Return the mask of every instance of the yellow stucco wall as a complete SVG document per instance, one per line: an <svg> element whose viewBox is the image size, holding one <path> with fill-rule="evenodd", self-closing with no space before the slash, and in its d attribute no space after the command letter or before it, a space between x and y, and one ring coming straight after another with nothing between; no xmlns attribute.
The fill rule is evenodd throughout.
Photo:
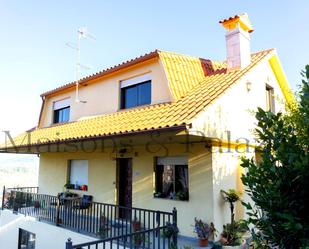
<svg viewBox="0 0 309 249"><path fill-rule="evenodd" d="M168 102L172 99L167 80L164 73L162 66L157 59L152 59L152 60L136 65L100 79L91 84L91 82L86 86L80 86L79 93L79 99L83 101L87 101L87 103L75 103L75 88L63 93L48 97L42 113L40 127L46 127L52 125L53 113L53 102L64 99L69 97L71 100L70 121L74 121L82 117L84 117L112 113L118 111L120 106L120 81L128 79L148 73L151 75L152 83L152 104Z"/></svg>
<svg viewBox="0 0 309 249"><path fill-rule="evenodd" d="M228 148L222 148L214 146L212 149L213 153L212 154L213 183L213 201L214 219L216 223L216 227L220 232L222 229L224 224L230 223L231 217L230 208L229 204L224 201L220 192L222 190L228 191L230 189L235 189L241 193L242 193L241 197L245 202L250 201L249 197L244 191L244 187L241 181L241 177L245 170L241 166L241 158L244 156L250 158L255 156L254 148L246 148L241 146ZM242 219L246 218L244 207L242 205L240 201L235 204L235 219Z"/></svg>
<svg viewBox="0 0 309 249"><path fill-rule="evenodd" d="M194 236L192 226L194 222L194 217L198 217L209 222L213 221L212 173L211 164L211 155L207 149L202 145L195 145L191 149L191 153L185 153L186 150L185 145L177 144L165 145L168 150L169 156L184 155L188 155L189 163L189 189L190 201L179 201L153 198L153 173L154 157L165 155L166 150L161 150L157 153L152 153L148 151L143 146L133 147L138 156L133 156L133 206L157 210L172 211L173 207L176 207L178 211L178 221L181 234L189 236ZM68 160L73 159L84 159L89 160L88 163L88 187L89 191L85 192L78 191L81 195L86 193L94 196L94 200L101 202L115 203L116 162L109 153L96 152L92 153L79 152L77 153L42 153L40 159L39 185L40 189L40 193L44 193L54 195L64 190L62 186L66 183L67 175L67 168Z"/></svg>
<svg viewBox="0 0 309 249"><path fill-rule="evenodd" d="M218 143L227 141L233 142L246 143L252 145L256 144L255 137L253 132L256 125L255 113L258 107L266 109L266 94L265 92L266 84L274 88L275 112L285 112L285 98L281 88L267 58L267 59L258 65L254 70L250 71L238 82L229 89L219 98L205 108L205 111L200 114L193 120L193 124L189 131L192 134L198 134L210 138L214 138ZM243 152L238 146L237 151L231 146L229 153L226 147L223 148L213 147L212 160L213 182L213 213L215 224L220 232L223 224L230 222L230 214L229 205L223 202L220 192L221 189L227 190L232 188L243 192L244 188L240 179L243 170L240 166L240 157L243 156L250 158L255 156L254 149L250 146L248 152ZM245 217L245 213L241 204L237 202L236 214L236 218L240 219ZM250 201L250 199L245 193L242 198L246 201ZM251 88L249 92L247 89L247 83L251 82Z"/></svg>
<svg viewBox="0 0 309 249"><path fill-rule="evenodd" d="M253 70L247 73L242 79L227 90L221 97L217 99L211 104L205 108L205 111L198 115L193 121L191 132L193 133L197 131L201 133L206 137L219 138L223 140L229 140L227 131L230 131L229 135L231 141L245 142L244 138L248 139L253 145L255 142L253 131L256 125L255 113L258 107L266 109L266 98L265 89L267 84L274 88L275 111L285 111L285 99L278 82L269 64L268 60L265 60ZM251 90L247 91L247 82L251 82Z"/></svg>

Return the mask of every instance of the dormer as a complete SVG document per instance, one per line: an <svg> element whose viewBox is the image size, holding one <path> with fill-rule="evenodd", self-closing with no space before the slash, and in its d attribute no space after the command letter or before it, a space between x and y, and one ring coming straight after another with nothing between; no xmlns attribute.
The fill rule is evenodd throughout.
<svg viewBox="0 0 309 249"><path fill-rule="evenodd" d="M174 98L171 92L165 72L158 53L160 52L156 51L151 53L102 71L80 80L79 87L79 101L76 101L75 86L75 82L63 86L42 94L43 104L40 118L39 127L47 127L62 123L76 121L95 116L123 111L126 109L139 108L143 106L171 102Z"/></svg>

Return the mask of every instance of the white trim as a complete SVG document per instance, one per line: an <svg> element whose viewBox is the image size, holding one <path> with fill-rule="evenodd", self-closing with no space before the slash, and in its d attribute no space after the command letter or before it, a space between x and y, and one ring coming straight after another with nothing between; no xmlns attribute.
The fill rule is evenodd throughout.
<svg viewBox="0 0 309 249"><path fill-rule="evenodd" d="M120 83L120 87L122 88L126 87L140 83L151 80L151 75L152 74L148 73L146 74L132 78L125 80L121 80Z"/></svg>
<svg viewBox="0 0 309 249"><path fill-rule="evenodd" d="M53 103L53 110L58 110L63 108L68 107L70 106L71 100L70 98L67 98L62 100L56 101Z"/></svg>

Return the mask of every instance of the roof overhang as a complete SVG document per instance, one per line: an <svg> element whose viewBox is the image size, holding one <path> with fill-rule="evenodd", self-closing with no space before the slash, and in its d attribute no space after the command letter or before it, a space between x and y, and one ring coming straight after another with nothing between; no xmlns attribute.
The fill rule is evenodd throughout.
<svg viewBox="0 0 309 249"><path fill-rule="evenodd" d="M99 149L103 146L108 148L113 147L117 147L117 148L125 146L136 146L154 143L159 144L182 142L184 138L183 134L186 134L187 129L186 125L182 125L178 126L175 126L144 131L138 131L119 134L115 134L100 136L96 136L84 138L69 139L58 141L39 143L32 141L28 144L20 145L8 146L0 148L0 153L30 154L38 154L48 152L65 152L84 151L88 152L95 151L94 148Z"/></svg>
<svg viewBox="0 0 309 249"><path fill-rule="evenodd" d="M295 103L295 97L289 85L287 78L285 74L282 66L279 59L278 55L276 53L269 59L269 63L272 69L277 80L281 90L287 102L287 104L290 104L291 105Z"/></svg>

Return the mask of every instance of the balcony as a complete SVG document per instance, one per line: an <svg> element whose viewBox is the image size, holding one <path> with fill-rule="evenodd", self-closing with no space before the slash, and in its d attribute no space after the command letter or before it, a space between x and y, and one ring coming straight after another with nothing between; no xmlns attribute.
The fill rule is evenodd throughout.
<svg viewBox="0 0 309 249"><path fill-rule="evenodd" d="M159 211L132 207L127 207L106 203L93 202L73 195L69 196L60 195L56 196L47 195L38 193L38 188L34 187L25 187L21 188L3 188L2 209L10 210L17 214L21 214L32 217L40 221L61 227L76 232L93 237L93 242L76 245L70 240L64 243L65 248L69 249L76 248L104 248L113 244L126 248L169 248L177 243L177 212L175 208L172 212Z"/></svg>

